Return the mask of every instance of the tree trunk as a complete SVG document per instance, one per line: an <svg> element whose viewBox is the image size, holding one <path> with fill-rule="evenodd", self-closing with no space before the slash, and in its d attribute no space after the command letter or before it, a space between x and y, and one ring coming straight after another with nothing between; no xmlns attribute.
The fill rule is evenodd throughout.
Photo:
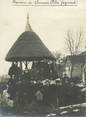
<svg viewBox="0 0 86 117"><path fill-rule="evenodd" d="M71 65L70 74L70 78L74 77L73 76L73 69L74 67L72 63Z"/></svg>

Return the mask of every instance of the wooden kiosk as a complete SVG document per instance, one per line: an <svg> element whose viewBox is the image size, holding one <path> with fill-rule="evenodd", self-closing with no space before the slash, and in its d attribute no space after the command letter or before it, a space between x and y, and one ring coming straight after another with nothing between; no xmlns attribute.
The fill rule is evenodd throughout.
<svg viewBox="0 0 86 117"><path fill-rule="evenodd" d="M16 107L16 110L20 111L23 110L33 110L37 109L37 106L41 105L43 111L43 109L42 105L48 105L49 107L48 99L49 101L49 97L48 93L47 96L44 96L46 91L50 92L46 89L49 85L49 80L54 78L54 75L56 78L55 65L55 59L51 52L49 50L43 43L40 39L38 35L33 31L29 23L29 16L27 16L27 20L26 29L20 36L16 41L12 47L9 51L6 57L6 61L13 63L9 70L10 79L8 83L8 92L10 95L10 100L11 98L14 102L14 107ZM44 84L43 86L43 82L47 82ZM44 98L47 97L47 99ZM36 105L36 109L35 107ZM37 111L39 110L35 110ZM48 85L45 85L46 84Z"/></svg>

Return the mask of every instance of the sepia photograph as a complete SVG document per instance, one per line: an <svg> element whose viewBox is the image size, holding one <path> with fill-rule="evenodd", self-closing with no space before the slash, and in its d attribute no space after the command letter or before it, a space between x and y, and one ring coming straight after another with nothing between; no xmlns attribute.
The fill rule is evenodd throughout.
<svg viewBox="0 0 86 117"><path fill-rule="evenodd" d="M84 0L0 0L0 117L62 117L86 117L86 1Z"/></svg>

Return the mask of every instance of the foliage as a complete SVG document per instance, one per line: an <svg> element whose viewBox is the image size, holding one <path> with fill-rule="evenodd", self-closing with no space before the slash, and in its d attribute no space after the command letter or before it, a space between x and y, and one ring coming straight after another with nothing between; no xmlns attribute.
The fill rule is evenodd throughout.
<svg viewBox="0 0 86 117"><path fill-rule="evenodd" d="M11 102L12 101L8 99L6 91L7 87L7 83L9 78L8 79L8 75L4 75L0 76L0 106L6 106L4 107L11 105L12 105Z"/></svg>
<svg viewBox="0 0 86 117"><path fill-rule="evenodd" d="M63 73L65 70L66 61L66 57L59 52L57 51L52 53L54 54L54 55L56 59L57 70L59 78L60 77L62 77Z"/></svg>

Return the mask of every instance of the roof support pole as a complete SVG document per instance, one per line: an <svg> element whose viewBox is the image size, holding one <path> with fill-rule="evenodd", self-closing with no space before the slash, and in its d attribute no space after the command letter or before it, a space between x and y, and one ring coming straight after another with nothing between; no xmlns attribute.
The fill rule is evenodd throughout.
<svg viewBox="0 0 86 117"><path fill-rule="evenodd" d="M25 63L25 69L28 69L28 64L26 60Z"/></svg>
<svg viewBox="0 0 86 117"><path fill-rule="evenodd" d="M22 70L23 69L21 60L20 62L20 69Z"/></svg>

